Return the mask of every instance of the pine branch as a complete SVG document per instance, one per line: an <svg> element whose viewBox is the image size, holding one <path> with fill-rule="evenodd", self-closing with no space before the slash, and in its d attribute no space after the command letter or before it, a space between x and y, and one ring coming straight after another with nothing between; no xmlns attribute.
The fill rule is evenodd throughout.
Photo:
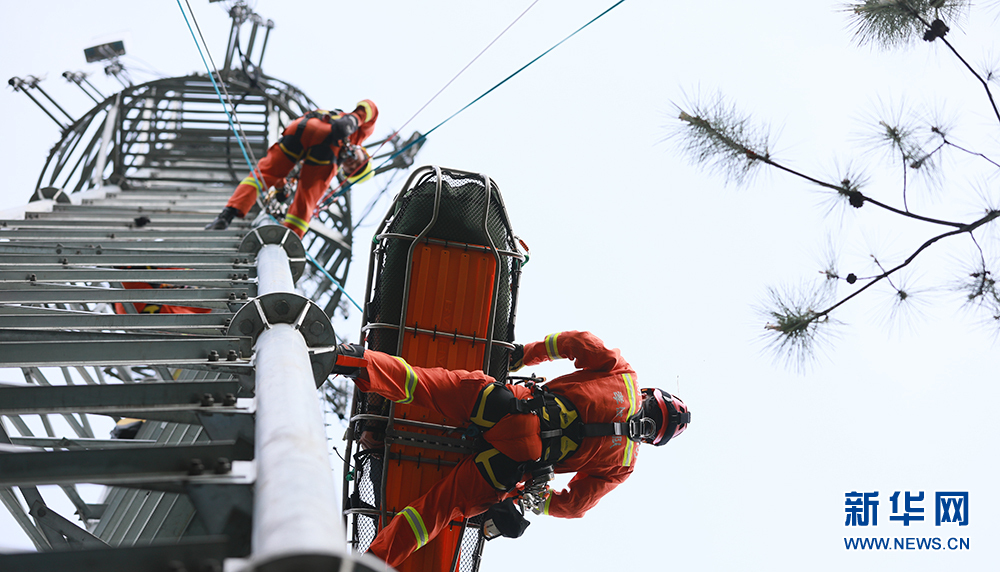
<svg viewBox="0 0 1000 572"><path fill-rule="evenodd" d="M1000 164L990 158L984 154L979 152L975 152L964 148L958 145L946 140L945 142L946 144L970 155L977 156L987 161L996 167L1000 168Z"/></svg>
<svg viewBox="0 0 1000 572"><path fill-rule="evenodd" d="M738 183L743 181L746 171L758 164L765 164L837 193L847 199L852 207L859 208L868 203L907 218L940 225L961 228L964 223L942 220L917 214L885 204L862 193L855 182L845 179L838 185L821 180L786 166L774 160L765 145L754 148L755 143L746 136L749 120L739 117L734 124L726 123L731 116L716 115L706 117L696 111L692 114L681 110L678 118L687 125L687 129L677 133L687 144L685 151L692 155L694 160L729 174ZM716 108L730 109L718 102Z"/></svg>
<svg viewBox="0 0 1000 572"><path fill-rule="evenodd" d="M945 238L966 233L970 233L1000 217L1000 210L990 210L980 219L956 229L935 236L927 240L901 263L870 278L864 286L824 309L817 311L808 306L790 304L784 300L776 300L776 309L769 312L776 322L766 324L765 329L774 331L784 340L778 345L781 350L792 349L798 351L809 348L809 344L805 343L801 338L814 335L818 326L827 321L832 312L883 280L890 281L892 275L911 264L919 255L932 245ZM856 282L857 278L851 281L852 274L846 279L850 283ZM894 290L901 291L893 286Z"/></svg>
<svg viewBox="0 0 1000 572"><path fill-rule="evenodd" d="M903 271L932 246L947 238L967 234L979 250L979 262L958 287L966 293L970 304L978 304L990 310L994 321L1000 324L1000 291L974 232L1000 218L1000 205L989 204L984 214L972 222L945 220L910 212L907 199L909 169L934 172L946 146L979 157L1000 169L1000 163L981 153L958 146L948 140L947 128L939 122L931 123L929 134L904 125L900 116L878 121L880 128L875 138L878 143L889 145L891 162L901 161L902 170L902 209L874 199L863 192L864 178L845 172L840 183L822 180L790 167L771 155L766 129L753 126L747 117L738 113L720 98L707 105L695 104L688 111L678 108L680 121L675 134L683 140L683 149L698 163L723 172L733 181L741 183L761 165L766 165L828 190L855 208L870 204L901 217L944 227L928 238L898 264L885 266L876 258L877 273L860 279L853 273L841 278L833 261L820 271L831 285L842 279L852 285L862 282L854 291L836 300L829 289L793 294L769 288L770 304L764 312L772 346L787 358L801 360L815 353L817 340L834 322L832 313L878 284L886 284L894 290L893 314L904 305L909 306L916 299ZM998 122L1000 115L986 77L976 72L945 37L950 30L945 21L951 22L961 16L972 4L967 0L865 0L847 5L854 16L856 41L888 47L913 42L920 38L929 42L940 39L984 87Z"/></svg>
<svg viewBox="0 0 1000 572"><path fill-rule="evenodd" d="M942 35L940 38L952 52L966 67L981 84L985 90L997 120L1000 121L1000 110L998 110L997 104L990 89L988 81L979 74L958 52Z"/></svg>

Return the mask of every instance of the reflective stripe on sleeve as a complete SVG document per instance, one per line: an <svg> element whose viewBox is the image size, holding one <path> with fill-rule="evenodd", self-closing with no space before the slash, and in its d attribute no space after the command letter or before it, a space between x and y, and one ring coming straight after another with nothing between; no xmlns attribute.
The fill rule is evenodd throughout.
<svg viewBox="0 0 1000 572"><path fill-rule="evenodd" d="M406 506L400 513L408 522L417 540L417 549L421 548L429 541L427 529L420 514L411 506Z"/></svg>
<svg viewBox="0 0 1000 572"><path fill-rule="evenodd" d="M554 333L547 336L544 341L545 346L549 359L552 360L560 359L561 356L559 355L557 347L557 343L558 333Z"/></svg>
<svg viewBox="0 0 1000 572"><path fill-rule="evenodd" d="M405 396L402 400L397 401L397 403L404 404L408 404L413 401L416 388L418 381L418 377L416 373L408 363L404 359L397 356L392 356L404 365L406 371Z"/></svg>
<svg viewBox="0 0 1000 572"><path fill-rule="evenodd" d="M542 510L542 514L546 515L550 515L550 504L553 497L554 493L550 492L546 497L544 501Z"/></svg>

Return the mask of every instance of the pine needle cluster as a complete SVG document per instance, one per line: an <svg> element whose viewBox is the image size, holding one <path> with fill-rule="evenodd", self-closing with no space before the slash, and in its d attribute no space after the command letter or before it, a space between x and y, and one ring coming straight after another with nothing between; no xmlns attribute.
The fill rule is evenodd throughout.
<svg viewBox="0 0 1000 572"><path fill-rule="evenodd" d="M708 170L720 172L728 179L739 184L747 182L756 166L770 160L770 136L766 129L753 125L749 117L741 113L720 95L706 103L692 102L687 111L678 107L678 116L681 121L672 137L680 142L683 152L691 158L693 162L704 165Z"/></svg>
<svg viewBox="0 0 1000 572"><path fill-rule="evenodd" d="M851 14L852 23L855 33L855 40L861 45L873 44L885 48L907 45L921 39L931 41L947 33L947 29L941 28L946 20L954 22L966 14L972 3L967 0L867 0L845 4L844 10Z"/></svg>

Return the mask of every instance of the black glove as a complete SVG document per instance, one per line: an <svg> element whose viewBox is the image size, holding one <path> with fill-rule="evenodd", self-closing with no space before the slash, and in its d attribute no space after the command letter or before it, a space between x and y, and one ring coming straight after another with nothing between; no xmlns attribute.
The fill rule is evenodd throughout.
<svg viewBox="0 0 1000 572"><path fill-rule="evenodd" d="M368 363L364 356L364 346L357 344L339 344L335 351L337 357L332 372L334 374L343 375L348 377L355 378L359 375L362 369L367 367Z"/></svg>
<svg viewBox="0 0 1000 572"><path fill-rule="evenodd" d="M349 114L340 118L330 121L331 131L328 141L337 141L342 140L348 137L356 131L359 125L358 119L354 116Z"/></svg>
<svg viewBox="0 0 1000 572"><path fill-rule="evenodd" d="M514 348L510 354L509 359L508 371L513 372L520 370L524 365L523 361L524 357L524 346L521 344L514 344Z"/></svg>
<svg viewBox="0 0 1000 572"><path fill-rule="evenodd" d="M488 541L501 536L512 538L519 538L530 524L517 507L513 498L509 498L502 502L495 504L486 512L483 524L483 534Z"/></svg>

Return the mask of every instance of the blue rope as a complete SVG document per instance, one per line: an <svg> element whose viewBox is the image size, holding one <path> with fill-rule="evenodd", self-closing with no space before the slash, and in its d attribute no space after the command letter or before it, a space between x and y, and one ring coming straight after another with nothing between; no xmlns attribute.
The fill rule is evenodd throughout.
<svg viewBox="0 0 1000 572"><path fill-rule="evenodd" d="M307 252L305 252L307 259L351 301L356 308L363 313L363 309L329 273L327 272L325 268L321 265Z"/></svg>
<svg viewBox="0 0 1000 572"><path fill-rule="evenodd" d="M306 250L305 254L307 259L335 286L349 299L357 309L363 313L363 309L346 291L336 279L332 277L322 265L311 255ZM267 213L268 217L277 224L279 224L276 218L269 213Z"/></svg>
<svg viewBox="0 0 1000 572"><path fill-rule="evenodd" d="M233 123L230 111L219 89L210 66L209 67L193 29L180 1L176 0L191 34L194 40L200 56L205 66L214 89L226 113L228 123L234 134L255 181L259 182L254 172L254 168L245 148L242 139ZM326 270L323 266L318 263L313 256L306 252L307 259L334 285L350 300L359 311L363 312L362 308L330 274ZM276 219L269 217L273 220L277 223Z"/></svg>
<svg viewBox="0 0 1000 572"><path fill-rule="evenodd" d="M413 145L425 141L427 136L498 88L509 80L593 23L624 2L624 0L619 1L539 55L460 109L412 142L390 155L376 170L386 165ZM333 200L344 194L352 187L354 183L348 183L324 202L321 208L331 204Z"/></svg>
<svg viewBox="0 0 1000 572"><path fill-rule="evenodd" d="M251 172L251 175L260 187L263 184L258 179L256 175L254 166L250 160L241 136L233 123L230 111L219 89L215 79L213 71L206 60L194 31L182 6L180 0L176 1L198 50L199 54L208 73L209 78L227 116L227 121L235 136L245 160Z"/></svg>

